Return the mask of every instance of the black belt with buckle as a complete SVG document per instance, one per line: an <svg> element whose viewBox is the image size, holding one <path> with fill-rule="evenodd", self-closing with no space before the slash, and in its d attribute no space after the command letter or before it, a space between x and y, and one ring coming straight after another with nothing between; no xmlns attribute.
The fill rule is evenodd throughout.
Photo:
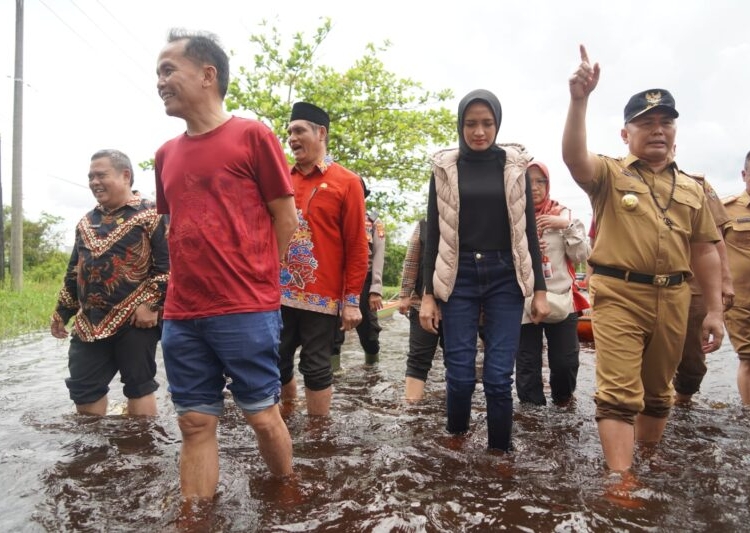
<svg viewBox="0 0 750 533"><path fill-rule="evenodd" d="M616 278L627 281L666 287L678 285L682 283L685 279L684 273L680 273L668 275L652 275L622 270L605 266L593 265L593 273Z"/></svg>

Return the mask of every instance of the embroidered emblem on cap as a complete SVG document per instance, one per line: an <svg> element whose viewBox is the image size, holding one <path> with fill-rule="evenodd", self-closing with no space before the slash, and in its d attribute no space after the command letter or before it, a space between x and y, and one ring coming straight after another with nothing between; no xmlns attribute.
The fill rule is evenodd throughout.
<svg viewBox="0 0 750 533"><path fill-rule="evenodd" d="M662 95L660 91L654 92L647 92L645 96L648 105L651 106L659 105L662 99Z"/></svg>

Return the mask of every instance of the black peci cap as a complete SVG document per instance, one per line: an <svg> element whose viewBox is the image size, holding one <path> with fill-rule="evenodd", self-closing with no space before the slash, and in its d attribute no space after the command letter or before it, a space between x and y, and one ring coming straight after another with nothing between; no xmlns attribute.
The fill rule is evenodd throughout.
<svg viewBox="0 0 750 533"><path fill-rule="evenodd" d="M290 121L299 120L305 120L324 126L328 132L331 119L328 114L322 109L312 104L304 102L298 102L293 105Z"/></svg>
<svg viewBox="0 0 750 533"><path fill-rule="evenodd" d="M624 119L626 123L643 114L654 109L660 108L669 113L676 119L679 115L675 107L675 100L669 91L662 89L650 89L633 95L629 100L624 109Z"/></svg>

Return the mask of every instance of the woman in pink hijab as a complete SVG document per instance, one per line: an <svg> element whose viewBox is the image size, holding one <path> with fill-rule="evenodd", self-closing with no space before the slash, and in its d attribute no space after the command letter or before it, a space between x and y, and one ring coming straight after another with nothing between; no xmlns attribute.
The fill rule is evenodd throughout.
<svg viewBox="0 0 750 533"><path fill-rule="evenodd" d="M579 362L579 343L577 333L578 314L589 305L575 285L575 265L587 261L590 250L585 228L581 221L573 217L569 209L550 198L549 171L544 163L532 161L527 170L531 187L549 305L551 314L539 324L532 323L527 312L524 313L519 349L516 359L516 388L519 401L538 405L546 405L542 373L543 340L546 336L552 402L559 405L567 404L573 397L576 387Z"/></svg>

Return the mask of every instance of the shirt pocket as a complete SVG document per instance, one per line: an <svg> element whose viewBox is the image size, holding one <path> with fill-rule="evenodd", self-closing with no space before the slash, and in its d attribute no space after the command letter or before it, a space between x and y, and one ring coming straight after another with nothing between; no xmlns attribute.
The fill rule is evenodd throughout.
<svg viewBox="0 0 750 533"><path fill-rule="evenodd" d="M306 217L308 220L313 219L319 221L325 221L328 223L333 223L340 217L342 196L338 189L327 184L323 183L314 190L308 199L306 209Z"/></svg>
<svg viewBox="0 0 750 533"><path fill-rule="evenodd" d="M614 182L615 196L614 200L616 204L615 209L619 216L636 217L643 216L648 213L646 207L651 200L648 186L639 180L630 177L622 176L616 178ZM625 207L631 196L635 197L635 203L631 208ZM623 200L627 195L629 199Z"/></svg>
<svg viewBox="0 0 750 533"><path fill-rule="evenodd" d="M740 218L734 218L730 220L729 225L731 227L732 231L728 233L726 237L728 242L730 242L742 248L750 248L750 217L742 217Z"/></svg>
<svg viewBox="0 0 750 533"><path fill-rule="evenodd" d="M697 210L701 208L701 201L692 189L683 185L677 184L675 188L673 200L677 203L690 208L693 210Z"/></svg>
<svg viewBox="0 0 750 533"><path fill-rule="evenodd" d="M696 213L700 210L702 205L699 197L694 188L677 183L673 195L673 200L665 215L673 222L672 229L690 235L696 228L693 226Z"/></svg>

